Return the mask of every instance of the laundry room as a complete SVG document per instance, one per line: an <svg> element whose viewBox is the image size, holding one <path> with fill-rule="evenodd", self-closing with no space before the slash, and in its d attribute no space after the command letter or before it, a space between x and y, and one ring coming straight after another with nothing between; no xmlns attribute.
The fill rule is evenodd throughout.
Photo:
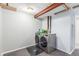
<svg viewBox="0 0 79 59"><path fill-rule="evenodd" d="M75 33L75 19L79 19L77 18L76 17L77 13L79 9L77 8L79 4L73 3L0 3L0 55L3 56L73 56L78 55L79 57L79 53L76 53L79 52L79 47L78 49L77 47L78 51L77 52L75 46L76 47L79 44L78 39L78 33L76 34L77 36L77 40L78 44L76 44ZM77 30L79 29L77 28L76 28ZM78 25L77 26L78 28Z"/></svg>

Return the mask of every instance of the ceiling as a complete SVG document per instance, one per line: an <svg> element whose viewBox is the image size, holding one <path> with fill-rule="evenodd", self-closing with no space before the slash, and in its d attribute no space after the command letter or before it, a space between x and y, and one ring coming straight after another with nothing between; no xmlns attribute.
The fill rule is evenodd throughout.
<svg viewBox="0 0 79 59"><path fill-rule="evenodd" d="M17 8L19 12L20 11L21 11L29 13L34 15L43 9L52 4L50 3L9 3L9 5Z"/></svg>
<svg viewBox="0 0 79 59"><path fill-rule="evenodd" d="M54 3L9 3L10 6L16 7L18 11L20 11L28 13L34 15L42 10L48 6ZM53 10L52 9L49 13L48 11L47 13L43 15L43 17L46 16L50 15L54 15L55 12L60 11L64 9L63 5L59 7L58 7ZM79 5L79 3L66 3L67 6L71 8L74 6ZM78 8L78 10L79 10L79 9Z"/></svg>

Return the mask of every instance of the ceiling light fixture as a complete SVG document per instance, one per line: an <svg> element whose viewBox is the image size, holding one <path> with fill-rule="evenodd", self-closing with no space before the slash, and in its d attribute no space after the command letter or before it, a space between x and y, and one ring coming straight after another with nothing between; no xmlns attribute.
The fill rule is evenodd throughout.
<svg viewBox="0 0 79 59"><path fill-rule="evenodd" d="M28 10L35 10L31 7L27 7Z"/></svg>

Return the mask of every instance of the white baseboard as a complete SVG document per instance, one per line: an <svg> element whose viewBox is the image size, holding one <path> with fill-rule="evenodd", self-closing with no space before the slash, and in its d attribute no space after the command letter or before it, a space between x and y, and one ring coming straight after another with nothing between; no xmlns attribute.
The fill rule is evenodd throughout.
<svg viewBox="0 0 79 59"><path fill-rule="evenodd" d="M68 54L72 54L75 49L74 47L74 49Z"/></svg>
<svg viewBox="0 0 79 59"><path fill-rule="evenodd" d="M70 54L76 49L74 48L71 52L67 52L63 51L65 53ZM58 50L62 51L63 50L58 49Z"/></svg>
<svg viewBox="0 0 79 59"><path fill-rule="evenodd" d="M26 48L29 47L29 46L25 46L20 48L17 48L17 49L13 49L14 50L6 51L6 52L3 52L1 53L1 56L4 56L4 54L11 53L11 52L18 51L18 50L24 49ZM33 46L33 45L30 45L30 46ZM34 44L35 45L35 44Z"/></svg>

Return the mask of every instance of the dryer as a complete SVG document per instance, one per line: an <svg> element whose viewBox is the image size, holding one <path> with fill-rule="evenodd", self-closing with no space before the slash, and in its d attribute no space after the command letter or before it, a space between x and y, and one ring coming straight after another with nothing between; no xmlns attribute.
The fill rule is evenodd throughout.
<svg viewBox="0 0 79 59"><path fill-rule="evenodd" d="M42 36L39 40L39 47L43 50L48 53L50 53L55 50L56 50L56 34L49 34Z"/></svg>

